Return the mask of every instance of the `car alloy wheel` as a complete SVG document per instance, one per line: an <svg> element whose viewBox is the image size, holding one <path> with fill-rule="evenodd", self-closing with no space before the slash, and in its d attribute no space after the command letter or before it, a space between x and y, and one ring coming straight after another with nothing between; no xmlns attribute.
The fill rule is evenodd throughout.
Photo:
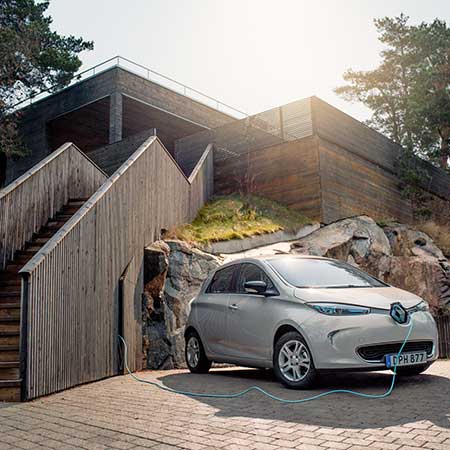
<svg viewBox="0 0 450 450"><path fill-rule="evenodd" d="M207 358L204 350L203 345L198 334L195 330L190 330L185 337L185 357L187 365L189 369L192 373L207 373L211 366L212 362Z"/></svg>
<svg viewBox="0 0 450 450"><path fill-rule="evenodd" d="M298 340L290 340L283 345L279 353L278 360L279 367L282 374L286 379L292 382L298 382L304 379L308 374L311 364L311 360L309 352L304 344Z"/></svg>
<svg viewBox="0 0 450 450"><path fill-rule="evenodd" d="M200 346L197 337L192 335L189 339L187 343L186 350L186 356L187 362L190 366L195 367L197 368L200 357Z"/></svg>
<svg viewBox="0 0 450 450"><path fill-rule="evenodd" d="M313 386L317 376L317 372L315 368L312 355L303 337L297 332L291 331L282 335L275 343L273 361L274 372L279 381L289 388L296 389L307 389Z"/></svg>

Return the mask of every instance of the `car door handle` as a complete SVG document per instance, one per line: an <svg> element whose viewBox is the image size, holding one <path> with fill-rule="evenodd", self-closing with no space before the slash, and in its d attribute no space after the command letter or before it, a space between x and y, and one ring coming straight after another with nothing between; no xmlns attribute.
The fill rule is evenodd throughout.
<svg viewBox="0 0 450 450"><path fill-rule="evenodd" d="M238 310L239 308L236 304L232 304L228 306L229 309L234 310Z"/></svg>

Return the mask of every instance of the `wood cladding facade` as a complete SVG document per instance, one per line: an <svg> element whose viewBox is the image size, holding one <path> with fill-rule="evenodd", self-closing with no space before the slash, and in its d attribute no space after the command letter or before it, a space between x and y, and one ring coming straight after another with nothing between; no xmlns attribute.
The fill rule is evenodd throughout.
<svg viewBox="0 0 450 450"><path fill-rule="evenodd" d="M119 330L128 341L129 365L134 370L141 368L142 331L140 294L143 290L143 253L146 246L160 237L161 230L192 220L197 211L212 194L213 166L211 145L207 148L191 176L187 179L169 153L156 137L150 137L127 160L89 199L80 209L46 244L21 271L23 278L23 301L27 306L22 328L26 337L26 361L24 398L29 399L55 392L79 384L111 376L119 372L118 349ZM119 329L119 322L123 323L123 331Z"/></svg>
<svg viewBox="0 0 450 450"><path fill-rule="evenodd" d="M176 143L176 157L186 171L196 162L196 156L208 140L215 142L215 194L225 194L239 190L239 180L247 169L256 194L265 196L300 210L314 219L327 223L349 216L366 214L377 219L394 218L407 223L413 219L410 203L402 196L397 175L397 168L401 147L389 139L317 98L313 97L301 102L296 102L256 116L255 123L276 124L271 128L267 126L266 135L255 137L254 127L246 127L244 120L182 139ZM420 159L414 162L428 173L429 178L422 188L434 197L439 198L443 208L450 208L450 177L443 171ZM286 114L290 106L290 116Z"/></svg>
<svg viewBox="0 0 450 450"><path fill-rule="evenodd" d="M408 203L401 195L396 176L373 163L321 138L317 138L320 163L321 205L321 222L328 223L346 217L365 214L377 219L394 217L403 222L410 222L412 218L412 210Z"/></svg>
<svg viewBox="0 0 450 450"><path fill-rule="evenodd" d="M252 151L239 157L232 157L215 162L214 173L214 183L215 193L219 195L232 193L239 190L239 182L244 172L248 171L253 183L253 193L267 197L289 206L300 210L310 217L317 219L321 216L320 184L318 144L316 136L305 139L281 144Z"/></svg>

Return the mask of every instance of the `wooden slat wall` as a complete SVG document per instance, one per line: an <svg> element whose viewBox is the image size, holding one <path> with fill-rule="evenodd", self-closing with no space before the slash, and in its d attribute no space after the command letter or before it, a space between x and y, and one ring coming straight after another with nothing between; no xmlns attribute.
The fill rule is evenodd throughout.
<svg viewBox="0 0 450 450"><path fill-rule="evenodd" d="M225 158L232 154L244 154L248 152L288 141L292 141L312 135L311 98L307 98L237 121L216 128L179 139L175 143L175 158L185 172L190 173L200 157L205 147L210 143L215 143L215 159Z"/></svg>
<svg viewBox="0 0 450 450"><path fill-rule="evenodd" d="M134 296L137 300L143 289L141 271L143 248L159 237L161 229L192 220L198 209L207 199L211 191L212 165L212 149L210 145L191 178L187 179L157 138L153 137L145 142L102 186L88 201L21 271L24 277L23 290L28 305L27 324L27 350L25 398L29 399L116 374L118 369L117 352L117 319L119 280L128 265L132 262L130 277L136 281ZM130 361L132 367L141 367L138 356L141 344L139 336L129 354L136 359ZM127 311L127 318L132 317L133 312ZM126 295L133 296L129 290Z"/></svg>
<svg viewBox="0 0 450 450"><path fill-rule="evenodd" d="M393 174L397 174L397 160L402 148L388 138L316 97L312 97L313 132L324 139L346 149L357 156L361 157ZM450 177L442 170L423 160L417 159L417 164L429 174L430 180L422 187L431 193L445 199L450 200Z"/></svg>
<svg viewBox="0 0 450 450"><path fill-rule="evenodd" d="M233 193L239 190L238 180L243 173L248 170L250 177L254 177L254 194L264 196L301 211L310 218L319 220L321 214L318 148L318 140L315 136L252 151L250 153L215 161L215 168L214 189L215 193L221 195Z"/></svg>
<svg viewBox="0 0 450 450"><path fill-rule="evenodd" d="M0 191L0 269L4 269L7 261L12 259L16 250L20 250L31 236L36 232L71 198L89 197L106 179L106 175L73 144L68 143L63 145L57 150L12 183Z"/></svg>
<svg viewBox="0 0 450 450"><path fill-rule="evenodd" d="M322 196L322 207L321 222L329 223L342 218L357 215L366 214L375 219L388 218L396 218L401 221L408 222L412 221L412 210L408 202L401 195L398 185L398 179L389 172L363 158L358 156L339 146L319 138L319 144L321 190Z"/></svg>
<svg viewBox="0 0 450 450"><path fill-rule="evenodd" d="M445 316L435 317L438 329L439 335L439 358L450 358L450 315Z"/></svg>
<svg viewBox="0 0 450 450"><path fill-rule="evenodd" d="M131 371L142 370L142 328L141 317L142 313L141 302L142 304L141 296L142 292L135 288L142 284L143 268L142 262L143 258L143 249L137 252L132 259L121 278L122 288L123 314L123 337L126 341L129 352L127 363Z"/></svg>

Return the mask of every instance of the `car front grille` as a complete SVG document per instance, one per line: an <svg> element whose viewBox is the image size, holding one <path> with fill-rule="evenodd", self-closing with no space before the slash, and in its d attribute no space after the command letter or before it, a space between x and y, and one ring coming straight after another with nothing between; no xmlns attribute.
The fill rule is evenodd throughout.
<svg viewBox="0 0 450 450"><path fill-rule="evenodd" d="M399 342L397 343L392 343L373 345L359 347L357 350L358 354L364 359L368 361L382 361L386 354L391 354L398 353L403 342ZM416 342L407 342L404 347L402 352L423 351L427 351L427 356L431 356L433 349L433 341L418 341Z"/></svg>

